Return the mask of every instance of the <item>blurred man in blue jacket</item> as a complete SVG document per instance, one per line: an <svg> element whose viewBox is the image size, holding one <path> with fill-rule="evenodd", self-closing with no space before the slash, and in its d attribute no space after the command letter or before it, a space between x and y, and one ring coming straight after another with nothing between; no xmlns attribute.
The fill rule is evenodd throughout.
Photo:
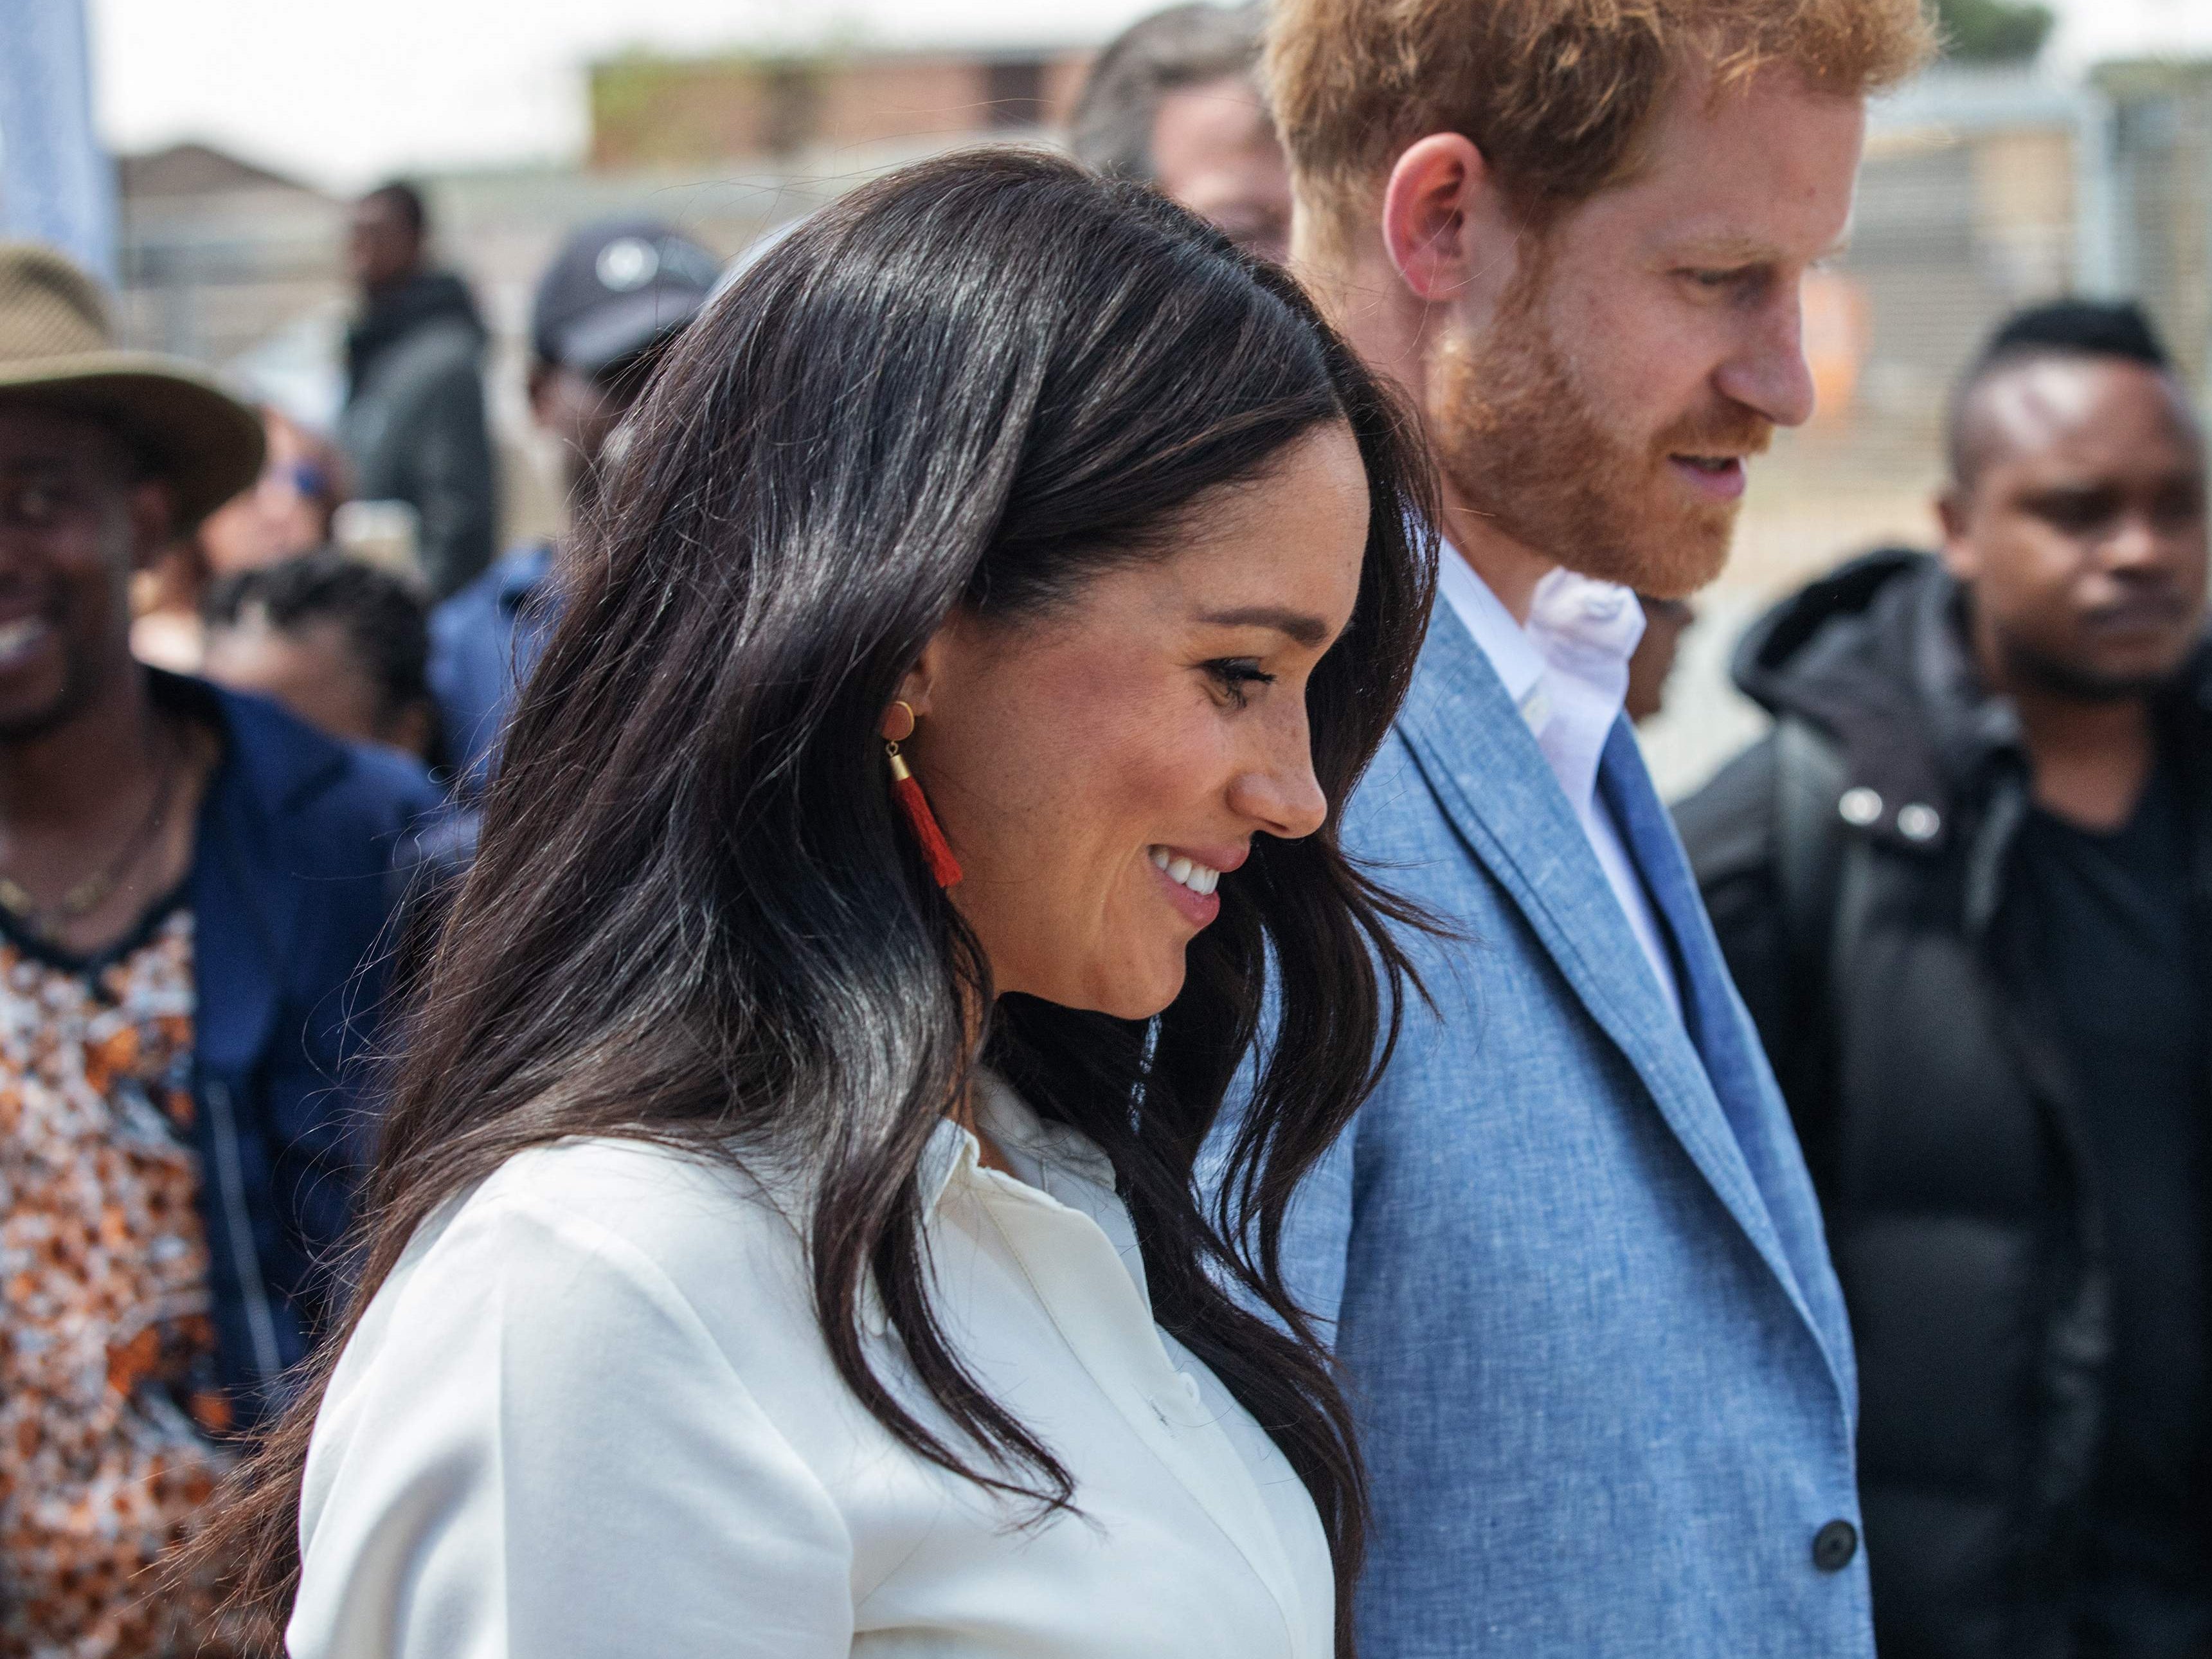
<svg viewBox="0 0 2212 1659"><path fill-rule="evenodd" d="M185 366L111 349L101 296L83 273L47 249L0 246L0 1650L44 1653L227 1652L204 1589L147 1595L142 1573L179 1537L313 1339L331 1295L331 1262L348 1225L364 1123L353 1067L381 999L380 955L412 833L437 807L427 775L403 756L329 740L270 704L140 667L128 652L130 576L257 474L263 443L257 418Z"/></svg>
<svg viewBox="0 0 2212 1659"><path fill-rule="evenodd" d="M619 457L620 424L642 392L662 350L695 316L717 284L720 264L708 251L662 223L619 219L586 227L572 235L542 278L533 301L529 396L536 421L560 443L571 522L580 521L597 499L604 469ZM554 544L541 541L516 548L441 607L433 615L431 675L462 799L475 800L496 769L499 742L519 688L538 658L556 615Z"/></svg>
<svg viewBox="0 0 2212 1659"><path fill-rule="evenodd" d="M1344 817L1344 845L1452 930L1406 939L1432 1001L1413 1004L1380 1084L1296 1211L1283 1251L1294 1287L1334 1327L1372 1477L1374 1524L1358 1621L1368 1659L1868 1659L1872 1645L1854 1466L1855 1370L1843 1307L1792 1129L1622 711L1644 593L1674 598L1711 580L1724 558L1750 456L1811 412L1798 302L1802 275L1845 231L1869 93L1909 72L1926 47L1926 26L1911 0L1279 0L1268 77L1296 186L1292 260L1362 355L1407 392L1442 473L1440 599L1406 709Z"/></svg>

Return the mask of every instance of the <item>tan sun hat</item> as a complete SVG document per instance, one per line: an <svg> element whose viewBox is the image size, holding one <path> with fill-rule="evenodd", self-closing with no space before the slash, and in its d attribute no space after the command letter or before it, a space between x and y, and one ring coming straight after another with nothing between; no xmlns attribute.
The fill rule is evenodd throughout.
<svg viewBox="0 0 2212 1659"><path fill-rule="evenodd" d="M95 281L61 253L42 245L0 241L0 402L36 405L112 418L140 449L155 474L169 481L176 492L178 529L190 530L216 507L254 482L262 467L264 441L259 417L191 363L158 355L114 349L107 306Z"/></svg>

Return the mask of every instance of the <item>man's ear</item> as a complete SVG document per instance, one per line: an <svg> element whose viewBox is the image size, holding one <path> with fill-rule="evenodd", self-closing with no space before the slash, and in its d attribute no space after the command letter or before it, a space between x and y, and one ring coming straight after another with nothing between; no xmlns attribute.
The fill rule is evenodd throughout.
<svg viewBox="0 0 2212 1659"><path fill-rule="evenodd" d="M541 361L533 361L527 372L526 381L526 395L534 422L542 428L552 430L551 403L559 369Z"/></svg>
<svg viewBox="0 0 2212 1659"><path fill-rule="evenodd" d="M435 725L434 706L423 701L410 704L385 722L380 740L426 760Z"/></svg>
<svg viewBox="0 0 2212 1659"><path fill-rule="evenodd" d="M125 501L131 534L131 569L136 571L151 569L177 539L175 533L175 499L173 486L165 479L143 479L131 486Z"/></svg>
<svg viewBox="0 0 2212 1659"><path fill-rule="evenodd" d="M1418 298L1431 303L1449 302L1477 281L1502 289L1516 259L1519 235L1486 159L1471 140L1458 133L1435 133L1421 138L1401 154L1392 169L1383 199L1382 229L1386 249L1401 280Z"/></svg>
<svg viewBox="0 0 2212 1659"><path fill-rule="evenodd" d="M1968 582L1979 574L1980 560L1971 534L1971 507L1970 487L1955 481L1948 484L1936 499L1935 507L1942 533L1942 560L1954 577Z"/></svg>

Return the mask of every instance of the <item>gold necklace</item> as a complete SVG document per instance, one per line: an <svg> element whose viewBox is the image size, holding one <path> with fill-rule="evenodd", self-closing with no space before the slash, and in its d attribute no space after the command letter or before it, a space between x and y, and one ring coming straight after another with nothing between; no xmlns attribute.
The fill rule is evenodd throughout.
<svg viewBox="0 0 2212 1659"><path fill-rule="evenodd" d="M44 904L15 880L0 875L0 906L39 936L52 939L57 924L81 919L110 898L138 862L164 823L173 796L179 768L173 754L166 755L156 790L148 809L117 852L103 867L66 889L58 899Z"/></svg>

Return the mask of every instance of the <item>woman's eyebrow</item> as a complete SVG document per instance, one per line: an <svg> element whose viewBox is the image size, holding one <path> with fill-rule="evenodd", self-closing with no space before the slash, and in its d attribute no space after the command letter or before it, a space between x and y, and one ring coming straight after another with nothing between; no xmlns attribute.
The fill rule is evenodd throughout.
<svg viewBox="0 0 2212 1659"><path fill-rule="evenodd" d="M1279 607L1260 606L1205 613L1198 620L1207 625L1231 627L1258 626L1275 629L1301 645L1314 646L1326 642L1334 631L1327 621L1315 615Z"/></svg>

